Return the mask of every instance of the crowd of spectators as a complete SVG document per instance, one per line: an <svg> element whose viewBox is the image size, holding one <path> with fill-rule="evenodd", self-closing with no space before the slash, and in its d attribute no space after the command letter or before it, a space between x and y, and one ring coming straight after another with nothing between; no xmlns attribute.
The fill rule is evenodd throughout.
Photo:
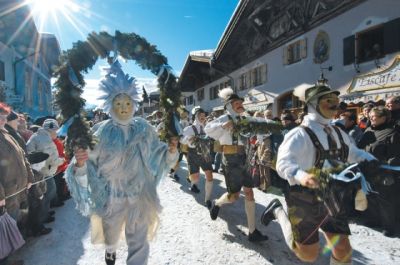
<svg viewBox="0 0 400 265"><path fill-rule="evenodd" d="M20 234L24 238L44 236L53 230L45 224L55 221L55 212L51 207L59 207L63 205L63 201L69 198L69 193L62 176L68 163L64 156L63 139L56 136L59 125L56 119L47 117L36 120L34 125L27 115L18 113L5 104L0 102L0 215L8 214L14 220ZM7 256L0 256L0 264L10 264L21 265L23 261L8 260Z"/></svg>

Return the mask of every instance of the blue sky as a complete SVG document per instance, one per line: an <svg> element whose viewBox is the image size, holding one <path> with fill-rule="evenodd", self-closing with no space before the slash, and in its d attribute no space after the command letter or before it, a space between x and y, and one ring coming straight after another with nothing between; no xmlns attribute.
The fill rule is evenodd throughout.
<svg viewBox="0 0 400 265"><path fill-rule="evenodd" d="M64 2L75 2L75 6L64 5L68 8L60 8L53 12L58 20L58 27L50 11L47 19L43 19L44 15L43 8L35 8L35 3L43 0L34 0L32 7L34 11L34 18L39 29L45 32L55 33L58 38L62 49L64 50L72 47L72 43L81 40L85 40L88 32L105 30L112 34L117 30L124 32L134 32L144 37L152 44L156 45L161 52L168 58L169 63L178 75L181 71L189 52L195 50L215 49L239 0L64 0ZM132 63L128 63L123 66L125 71L139 80L146 80L154 83L154 77L150 72L141 70ZM86 77L88 88L94 89L100 76L99 67L105 65L104 61L99 61ZM149 90L155 89L149 84Z"/></svg>

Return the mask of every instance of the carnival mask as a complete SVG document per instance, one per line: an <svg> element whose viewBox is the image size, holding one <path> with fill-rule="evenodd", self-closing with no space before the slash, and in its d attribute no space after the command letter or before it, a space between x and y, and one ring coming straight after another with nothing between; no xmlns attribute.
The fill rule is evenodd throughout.
<svg viewBox="0 0 400 265"><path fill-rule="evenodd" d="M206 114L202 112L198 113L197 113L196 117L198 121L202 124L205 124L206 122Z"/></svg>
<svg viewBox="0 0 400 265"><path fill-rule="evenodd" d="M112 110L116 118L122 121L124 121L128 120L132 118L134 114L134 103L133 101L128 95L124 94L120 94L114 97L112 104Z"/></svg>
<svg viewBox="0 0 400 265"><path fill-rule="evenodd" d="M317 110L324 118L329 119L334 118L338 110L339 103L339 99L337 95L335 93L331 93L323 96L319 99L318 103Z"/></svg>
<svg viewBox="0 0 400 265"><path fill-rule="evenodd" d="M233 111L234 111L239 114L243 113L245 110L243 106L243 101L241 100L233 100L231 103L231 104Z"/></svg>

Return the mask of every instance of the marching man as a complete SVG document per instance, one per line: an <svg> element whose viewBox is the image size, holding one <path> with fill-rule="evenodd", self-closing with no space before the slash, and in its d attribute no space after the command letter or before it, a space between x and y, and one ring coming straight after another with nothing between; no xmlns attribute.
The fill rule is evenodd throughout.
<svg viewBox="0 0 400 265"><path fill-rule="evenodd" d="M215 220L218 216L219 210L223 205L235 202L239 198L242 187L245 195L245 209L247 217L249 233L248 240L254 242L268 240L267 236L261 234L255 227L255 203L253 191L253 181L249 171L246 169L246 157L244 143L237 135L232 132L233 125L245 117L241 117L245 110L242 103L244 99L233 93L232 88L224 88L219 93L219 97L223 99L225 103L225 109L228 113L208 123L205 128L206 134L220 142L223 149L222 165L227 189L227 192L218 199L213 201L210 211L211 220ZM250 120L250 117L245 118Z"/></svg>
<svg viewBox="0 0 400 265"><path fill-rule="evenodd" d="M101 234L103 234L106 248L105 261L107 265L115 265L117 244L122 230L125 224L125 235L128 248L128 256L126 261L128 265L147 264L149 249L148 238L154 234L158 221L158 214L161 208L156 188L161 178L167 174L170 168L174 166L178 158L177 141L168 145L160 142L156 131L143 118L133 117L142 98L141 92L136 85L134 80L123 73L120 65L117 61L108 69L108 73L100 85L100 89L105 92L104 99L105 110L110 114L111 119L104 121L95 132L98 142L94 149L89 152L82 149L75 150L75 156L67 171L66 178L72 194L77 204L77 208L85 215L91 215L92 233L98 239L102 239Z"/></svg>
<svg viewBox="0 0 400 265"><path fill-rule="evenodd" d="M213 186L213 182L212 165L211 155L209 151L210 146L210 142L205 139L200 138L205 136L204 128L206 121L206 115L204 110L199 107L195 107L192 111L195 118L193 125L190 125L184 128L183 135L181 143L188 146L187 160L189 168L189 179L191 183L191 187L190 190L195 193L201 192L197 186L199 181L199 172L200 166L204 172L206 177L205 188L205 203L208 208L212 207L211 206L211 199L210 201ZM208 152L202 152L201 148L207 148L207 146L200 146L203 145L208 145ZM205 141L202 143L199 141Z"/></svg>
<svg viewBox="0 0 400 265"><path fill-rule="evenodd" d="M319 257L319 227L323 232L328 246L332 246L331 265L351 264L352 249L348 237L350 230L345 216L328 214L328 209L318 197L316 191L321 186L317 176L309 172L313 169L325 169L336 167L338 163L354 163L366 160L374 160L373 156L355 146L348 135L335 126L330 125L339 105L338 91L333 91L325 84L320 83L316 85L302 85L296 88L293 94L305 102L308 112L301 125L293 129L286 134L283 142L279 148L276 167L279 175L288 181L290 188L285 197L288 209L288 216L284 210L279 200L275 199L268 205L262 216L261 221L264 225L268 225L275 218L281 226L286 242L299 259L306 262L313 262Z"/></svg>

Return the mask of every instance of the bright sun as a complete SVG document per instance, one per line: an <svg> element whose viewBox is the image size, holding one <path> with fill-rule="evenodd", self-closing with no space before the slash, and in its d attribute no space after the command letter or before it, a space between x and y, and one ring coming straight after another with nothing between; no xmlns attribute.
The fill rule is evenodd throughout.
<svg viewBox="0 0 400 265"><path fill-rule="evenodd" d="M30 0L32 1L28 1L33 5L34 12L37 13L42 16L44 15L48 15L50 13L65 12L66 9L71 7L71 6L75 4L70 0Z"/></svg>
<svg viewBox="0 0 400 265"><path fill-rule="evenodd" d="M84 28L80 20L81 15L87 16L90 15L91 11L81 5L78 5L78 0L25 0L26 3L31 6L31 14L37 18L39 31L43 31L43 28L49 23L54 23L60 32L64 23L68 23L72 25L75 29L83 35L80 29Z"/></svg>

